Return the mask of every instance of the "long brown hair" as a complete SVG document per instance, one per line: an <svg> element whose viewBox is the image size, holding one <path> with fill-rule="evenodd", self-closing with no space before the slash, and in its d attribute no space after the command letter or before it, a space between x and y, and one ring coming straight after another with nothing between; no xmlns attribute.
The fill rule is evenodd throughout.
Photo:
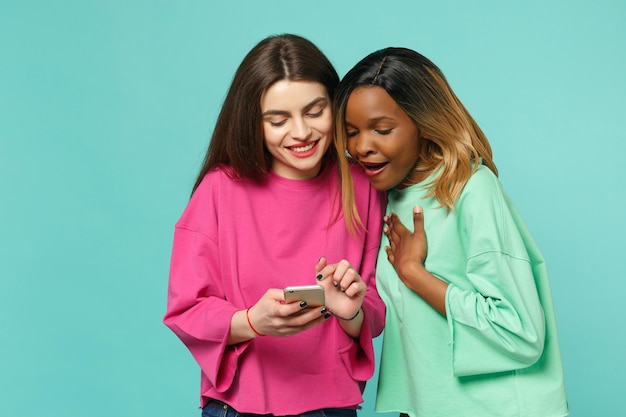
<svg viewBox="0 0 626 417"><path fill-rule="evenodd" d="M281 80L318 82L324 85L331 100L340 79L335 69L325 55L309 40L294 34L283 34L266 37L250 50L237 69L217 120L204 160L193 189L192 195L200 184L206 173L220 165L230 166L229 174L236 178L244 178L260 181L264 180L271 166L271 156L264 146L260 101L263 93L274 83ZM333 158L334 152L328 151L324 158Z"/></svg>
<svg viewBox="0 0 626 417"><path fill-rule="evenodd" d="M348 167L350 158L346 155L347 143L345 113L348 99L353 90L361 86L378 86L383 88L414 122L418 129L422 146L414 170L424 172L440 169L438 176L428 185L429 197L434 195L442 207L452 210L469 178L478 167L478 160L497 175L497 169L492 159L492 151L486 136L455 94L440 69L431 61L415 51L405 48L386 48L370 54L354 66L341 81L334 100L335 134L335 146L338 152L342 183L343 210L348 225L354 226L361 224L354 205L354 191Z"/></svg>

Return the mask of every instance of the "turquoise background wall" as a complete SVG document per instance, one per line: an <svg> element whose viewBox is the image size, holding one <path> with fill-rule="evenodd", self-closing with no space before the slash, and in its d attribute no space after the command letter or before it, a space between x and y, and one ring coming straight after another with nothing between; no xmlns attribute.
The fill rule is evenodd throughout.
<svg viewBox="0 0 626 417"><path fill-rule="evenodd" d="M307 36L328 54L342 76L363 55L384 46L405 46L419 50L436 62L490 139L504 186L515 200L544 253L550 270L572 416L614 416L622 412L625 359L626 225L623 170L626 151L626 3L618 0L505 2L499 1L223 1L109 0L77 1L0 0L0 416L198 416L199 369L185 348L161 322L165 307L168 266L173 226L184 207L226 89L239 62L252 46L269 34L292 32ZM361 416L374 417L375 378L368 386Z"/></svg>

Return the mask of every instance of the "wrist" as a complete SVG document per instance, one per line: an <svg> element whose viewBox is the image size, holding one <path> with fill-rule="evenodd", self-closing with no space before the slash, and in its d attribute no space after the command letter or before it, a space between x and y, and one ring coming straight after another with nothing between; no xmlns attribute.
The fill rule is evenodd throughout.
<svg viewBox="0 0 626 417"><path fill-rule="evenodd" d="M349 318L345 318L337 315L331 312L331 316L332 315L338 319L345 321L351 321L357 318L361 312L361 308L359 308L353 316Z"/></svg>
<svg viewBox="0 0 626 417"><path fill-rule="evenodd" d="M255 336L265 336L265 334L263 334L256 329L252 323L249 313L252 306L251 306L247 308L245 312L247 322L251 330L254 332Z"/></svg>
<svg viewBox="0 0 626 417"><path fill-rule="evenodd" d="M417 293L419 289L423 284L425 279L426 279L424 275L428 273L423 264L418 262L412 262L412 263L405 265L402 269L398 269L397 272L399 277L404 283L408 288Z"/></svg>

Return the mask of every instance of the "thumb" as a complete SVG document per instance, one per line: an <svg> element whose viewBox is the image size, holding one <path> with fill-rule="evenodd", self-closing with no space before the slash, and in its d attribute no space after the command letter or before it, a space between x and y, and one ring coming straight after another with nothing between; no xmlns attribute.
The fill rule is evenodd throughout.
<svg viewBox="0 0 626 417"><path fill-rule="evenodd" d="M418 233L423 234L424 232L423 217L423 210L421 206L414 206L413 209L413 217L414 229L414 233Z"/></svg>

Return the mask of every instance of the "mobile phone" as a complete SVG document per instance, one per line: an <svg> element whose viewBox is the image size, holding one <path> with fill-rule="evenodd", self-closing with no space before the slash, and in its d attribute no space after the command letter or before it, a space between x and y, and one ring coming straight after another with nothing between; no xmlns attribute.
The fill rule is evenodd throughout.
<svg viewBox="0 0 626 417"><path fill-rule="evenodd" d="M325 297L324 288L319 285L307 285L303 286L289 286L284 289L284 293L285 303L289 303L302 301L306 301L308 307L320 307L325 305Z"/></svg>

